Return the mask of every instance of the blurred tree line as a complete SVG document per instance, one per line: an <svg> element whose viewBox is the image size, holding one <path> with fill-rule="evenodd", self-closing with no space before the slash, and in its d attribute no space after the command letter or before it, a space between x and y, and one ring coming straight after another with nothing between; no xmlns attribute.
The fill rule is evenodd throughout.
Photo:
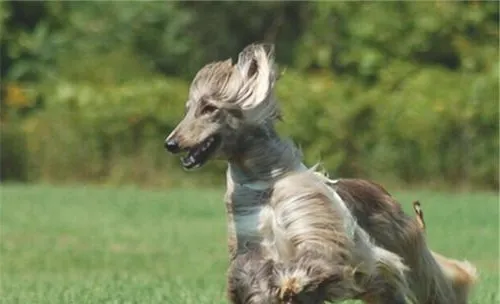
<svg viewBox="0 0 500 304"><path fill-rule="evenodd" d="M499 5L497 1L326 2L259 2L85 1L1 1L0 6L1 41L1 150L2 179L29 181L75 181L117 183L137 183L166 186L185 183L220 184L225 164L215 163L195 175L182 173L177 159L166 155L162 148L163 139L181 118L189 84L196 71L208 62L236 56L245 45L255 41L270 41L276 44L277 59L284 73L276 88L284 108L285 120L279 127L302 147L308 164L321 161L332 176L372 178L384 182L498 189L499 105Z"/></svg>

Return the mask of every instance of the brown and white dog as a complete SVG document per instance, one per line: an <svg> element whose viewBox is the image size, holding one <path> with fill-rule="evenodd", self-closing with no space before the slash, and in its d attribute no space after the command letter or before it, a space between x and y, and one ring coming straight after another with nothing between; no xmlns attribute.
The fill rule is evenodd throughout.
<svg viewBox="0 0 500 304"><path fill-rule="evenodd" d="M299 151L294 145L277 134L274 125L280 115L279 106L274 95L274 84L277 79L272 46L253 43L241 52L236 65L230 60L211 63L202 68L195 77L191 85L184 118L166 138L165 148L172 153L188 152L181 162L185 169L199 168L210 159L222 159L228 161L226 201L228 224L230 263L228 274L228 294L232 303L304 303L311 304L350 299L361 299L367 303L416 303L429 304L466 303L466 292L462 302L453 284L457 277L454 273L447 273L444 259L427 249L423 231L416 220L404 214L395 200L381 186L362 180L330 180L324 175L304 165ZM461 269L466 269L458 262L449 262ZM470 267L465 272L473 277Z"/></svg>
<svg viewBox="0 0 500 304"><path fill-rule="evenodd" d="M280 137L275 130L275 122L280 116L279 106L274 94L274 85L277 79L277 72L275 68L273 45L251 44L241 52L236 65L229 60L207 64L198 72L191 84L184 118L165 140L165 148L172 153L187 152L182 159L183 168L190 169L199 167L212 157L228 161L226 201L231 265L228 274L228 291L232 303L306 303L310 304L370 297L370 303L407 303L415 299L405 279L407 269L400 256L374 243L363 228L359 226L343 200L335 190L327 185L328 178L303 165L300 151L290 142Z"/></svg>

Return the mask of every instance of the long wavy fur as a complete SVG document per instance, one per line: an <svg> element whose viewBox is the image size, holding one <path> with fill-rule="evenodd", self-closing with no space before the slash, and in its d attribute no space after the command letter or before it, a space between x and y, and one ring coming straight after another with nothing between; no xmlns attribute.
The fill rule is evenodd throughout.
<svg viewBox="0 0 500 304"><path fill-rule="evenodd" d="M241 52L235 65L229 60L208 64L199 71L192 82L184 118L167 139L179 142L181 148L197 147L211 136L217 136L221 142L217 152L217 157L228 161L225 201L228 221L228 246L231 264L228 273L228 295L231 303L297 303L312 304L349 299L360 299L368 303L436 303L443 304L452 302L420 302L422 292L442 292L437 289L422 290L421 286L432 285L432 273L422 282L413 281L412 273L421 271L423 266L406 259L403 243L399 244L386 230L392 217L378 221L369 221L371 210L355 194L367 189L345 186L341 180L331 180L315 167L308 169L302 162L302 154L291 141L281 138L275 130L274 123L281 115L273 90L278 75L274 61L273 45L251 44ZM200 114L208 103L217 110L213 116ZM404 222L391 232L404 234L411 222ZM425 253L425 242L415 248Z"/></svg>

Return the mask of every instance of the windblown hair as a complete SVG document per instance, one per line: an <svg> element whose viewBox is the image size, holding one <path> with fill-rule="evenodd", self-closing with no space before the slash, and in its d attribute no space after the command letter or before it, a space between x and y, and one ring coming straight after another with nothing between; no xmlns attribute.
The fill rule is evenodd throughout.
<svg viewBox="0 0 500 304"><path fill-rule="evenodd" d="M477 273L475 267L467 261L462 262L447 258L430 250L426 243L424 231L425 225L422 208L419 201L413 203L416 218L412 218L404 213L399 203L380 185L367 180L357 179L340 179L329 183L340 195L355 217L359 225L365 229L378 245L401 256L411 270L407 275L409 283L420 304L449 304L453 303L464 304L468 303L468 295L477 278Z"/></svg>
<svg viewBox="0 0 500 304"><path fill-rule="evenodd" d="M408 254L405 248L414 238L388 234L386 228L394 227L389 221L394 219L398 229L391 230L397 233L413 232L403 215L387 213L389 217L378 220L371 218L371 209L358 213L356 207L359 198L361 210L365 210L362 191L344 191L314 168L308 170L302 162L301 154L291 141L281 138L275 130L274 124L280 117L280 109L273 92L277 77L273 45L251 44L240 53L236 65L230 60L209 63L197 73L192 82L184 118L166 139L166 148L173 153L186 150L188 154L183 160L183 166L188 169L202 166L209 157L228 160L226 200L230 262L228 274L228 296L232 303L297 303L312 304L349 299L359 299L372 304L392 303L396 304L416 303L413 287L419 294L441 293L440 288L424 290L428 286L438 286L428 281L434 279L433 275L417 277L425 280L410 288L408 278L412 278L406 264L416 266L410 270L429 274L428 267L417 264L423 260L429 266L434 260L431 255L408 260L399 254ZM428 254L424 242L410 247ZM416 241L424 241L417 237Z"/></svg>
<svg viewBox="0 0 500 304"><path fill-rule="evenodd" d="M325 177L319 175L314 169L309 170L303 165L300 152L290 141L281 139L274 129L274 123L281 115L273 90L277 78L273 45L253 44L248 46L241 52L235 65L229 60L208 64L197 73L192 82L184 118L166 140L170 151L186 149L189 155L185 162L189 168L201 165L214 146L214 142L220 142L216 155L228 161L226 203L228 216L229 246L232 263L229 274L229 293L233 303L261 303L264 298L265 302L284 301L295 303L320 303L326 300L360 299L370 293L378 302L405 303L412 295L405 278L406 267L398 256L374 244L363 229L359 226L342 200L332 188L327 186ZM265 280L263 274L270 274Z"/></svg>
<svg viewBox="0 0 500 304"><path fill-rule="evenodd" d="M234 67L231 59L208 64L199 71L192 82L190 89L190 96L189 100L195 101L209 96L219 102L223 103L239 110L244 114L245 121L255 124L261 124L271 119L278 117L280 112L278 105L274 100L272 90L277 79L277 68L274 62L274 46L269 44L260 44L258 45L251 45L246 48L239 54L238 63Z"/></svg>
<svg viewBox="0 0 500 304"><path fill-rule="evenodd" d="M359 227L338 195L312 169L299 172L291 172L275 181L269 194L261 193L256 199L250 198L251 189L241 186L227 189L231 192L230 211L230 233L233 237L232 249L234 262L238 266L242 255L255 251L261 252L260 256L244 259L245 269L258 268L253 273L261 273L261 264L271 268L273 276L269 277L266 283L251 283L255 278L250 270L245 271L249 276L242 280L240 270L238 279L230 279L230 294L235 303L268 303L249 301L246 295L262 297L262 292L256 292L264 286L270 286L264 294L277 296L282 301L293 303L322 303L327 300L364 299L368 297L375 299L375 303L403 303L412 297L405 280L406 267L398 256L373 244L366 233ZM241 268L233 265L233 270ZM271 265L264 262L271 260Z"/></svg>

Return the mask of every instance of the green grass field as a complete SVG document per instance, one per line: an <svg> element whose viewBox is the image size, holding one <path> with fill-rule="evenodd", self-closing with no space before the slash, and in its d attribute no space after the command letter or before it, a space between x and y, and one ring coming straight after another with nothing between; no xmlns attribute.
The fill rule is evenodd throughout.
<svg viewBox="0 0 500 304"><path fill-rule="evenodd" d="M62 303L226 303L224 292L227 261L226 246L225 214L222 198L223 190L197 190L147 191L130 188L114 189L83 187L65 187L2 185L1 190L1 291L2 303L20 303L24 304L47 303L53 304ZM431 247L437 251L455 258L466 258L477 265L480 272L480 281L474 292L472 303L491 304L500 302L498 266L499 250L498 237L498 197L493 194L456 194L421 192L397 192L397 196L410 213L412 200L419 199L423 205Z"/></svg>

